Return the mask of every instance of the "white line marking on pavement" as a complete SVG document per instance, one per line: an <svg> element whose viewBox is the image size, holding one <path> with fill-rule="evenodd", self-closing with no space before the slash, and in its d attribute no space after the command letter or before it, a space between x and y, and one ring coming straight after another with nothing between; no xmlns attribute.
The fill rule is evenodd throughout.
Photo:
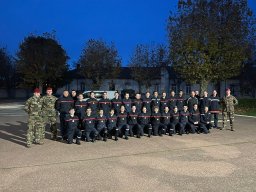
<svg viewBox="0 0 256 192"><path fill-rule="evenodd" d="M242 115L235 114L235 116L244 117L252 118L256 118L256 116L252 116Z"/></svg>

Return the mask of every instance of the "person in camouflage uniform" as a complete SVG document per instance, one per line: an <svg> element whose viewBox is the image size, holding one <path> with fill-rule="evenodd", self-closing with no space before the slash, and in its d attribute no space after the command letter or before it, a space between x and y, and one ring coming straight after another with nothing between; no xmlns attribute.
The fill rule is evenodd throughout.
<svg viewBox="0 0 256 192"><path fill-rule="evenodd" d="M28 123L27 138L26 140L27 144L28 149L34 141L36 145L37 144L43 144L43 137L42 139L43 132L43 128L42 111L42 101L40 95L40 91L37 87L34 91L34 95L31 97L26 101L24 110L28 113L29 117L28 119Z"/></svg>
<svg viewBox="0 0 256 192"><path fill-rule="evenodd" d="M42 112L44 123L43 135L41 136L44 137L45 135L45 128L48 123L50 124L51 138L53 140L57 140L57 112L55 108L55 106L57 99L56 97L52 95L52 88L48 87L46 91L46 95L42 97Z"/></svg>
<svg viewBox="0 0 256 192"><path fill-rule="evenodd" d="M225 95L222 99L222 105L223 121L223 128L226 128L227 120L228 119L229 119L231 128L231 131L234 131L234 106L238 104L238 100L232 95L230 89L226 89L226 97ZM221 127L220 129L222 129Z"/></svg>

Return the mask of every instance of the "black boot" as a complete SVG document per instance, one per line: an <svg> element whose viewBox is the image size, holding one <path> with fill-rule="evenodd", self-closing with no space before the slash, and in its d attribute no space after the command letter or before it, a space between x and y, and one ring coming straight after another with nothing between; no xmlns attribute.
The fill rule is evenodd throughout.
<svg viewBox="0 0 256 192"><path fill-rule="evenodd" d="M80 141L81 140L77 138L76 140L76 144L79 145L81 145Z"/></svg>

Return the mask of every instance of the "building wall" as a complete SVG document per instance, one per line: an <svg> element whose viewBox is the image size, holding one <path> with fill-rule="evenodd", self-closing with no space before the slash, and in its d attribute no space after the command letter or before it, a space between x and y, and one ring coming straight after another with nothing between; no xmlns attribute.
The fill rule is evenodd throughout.
<svg viewBox="0 0 256 192"><path fill-rule="evenodd" d="M178 80L173 78L169 76L168 70L163 69L159 78L151 82L151 86L148 90L145 86L141 86L141 90L144 94L146 91L154 92L155 90L159 92L166 91L168 95L172 89L177 93L181 89L187 97L190 95L191 90L200 90L199 84L195 84L191 85L184 82L178 82ZM139 85L135 80L131 79L106 79L102 84L99 90L116 90L120 91L124 89L132 89L139 92ZM240 98L240 91L239 80L228 80L222 82L217 85L211 82L208 86L208 92L210 96L212 92L215 88L218 91L220 96L225 96L225 88L231 88L232 94ZM57 90L57 94L62 94L63 90L66 89L70 91L72 90L85 91L92 90L91 85L92 85L92 81L88 79L74 79L72 82L61 88Z"/></svg>

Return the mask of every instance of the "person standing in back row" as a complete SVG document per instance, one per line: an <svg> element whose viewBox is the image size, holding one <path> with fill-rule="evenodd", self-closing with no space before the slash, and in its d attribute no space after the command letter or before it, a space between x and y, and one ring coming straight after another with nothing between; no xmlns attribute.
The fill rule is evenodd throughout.
<svg viewBox="0 0 256 192"><path fill-rule="evenodd" d="M217 91L215 90L213 90L212 96L210 98L210 106L209 110L212 115L212 119L214 120L213 128L218 128L218 116L220 112L220 99L217 94Z"/></svg>
<svg viewBox="0 0 256 192"><path fill-rule="evenodd" d="M68 114L69 114L69 110L74 107L74 101L70 95L69 94L68 90L64 90L63 92L63 96L59 98L56 102L56 108L57 110L60 114L60 126L61 136L64 141L67 140L67 131L65 119Z"/></svg>

